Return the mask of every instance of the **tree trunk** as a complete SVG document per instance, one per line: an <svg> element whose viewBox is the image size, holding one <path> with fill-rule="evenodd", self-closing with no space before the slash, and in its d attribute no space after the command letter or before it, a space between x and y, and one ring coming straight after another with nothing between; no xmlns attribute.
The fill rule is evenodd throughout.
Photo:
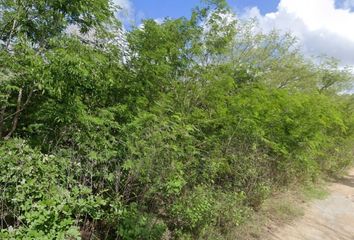
<svg viewBox="0 0 354 240"><path fill-rule="evenodd" d="M0 112L0 141L3 137L4 123L5 114L6 110L6 106L2 106Z"/></svg>
<svg viewBox="0 0 354 240"><path fill-rule="evenodd" d="M20 88L18 96L17 103L16 114L14 116L11 131L6 135L5 140L9 139L15 131L17 127L20 115L21 109L21 104L22 100L23 90L24 89Z"/></svg>

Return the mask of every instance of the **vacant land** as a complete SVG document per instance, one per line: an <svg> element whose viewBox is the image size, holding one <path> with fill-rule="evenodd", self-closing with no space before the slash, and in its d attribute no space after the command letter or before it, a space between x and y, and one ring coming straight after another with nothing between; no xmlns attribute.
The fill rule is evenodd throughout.
<svg viewBox="0 0 354 240"><path fill-rule="evenodd" d="M272 239L277 240L277 239L300 240L354 240L354 168L349 172L348 176L334 183L330 187L330 191L331 193L327 199L323 200L318 200L312 203L308 208L305 215L299 220L291 224L272 233Z"/></svg>

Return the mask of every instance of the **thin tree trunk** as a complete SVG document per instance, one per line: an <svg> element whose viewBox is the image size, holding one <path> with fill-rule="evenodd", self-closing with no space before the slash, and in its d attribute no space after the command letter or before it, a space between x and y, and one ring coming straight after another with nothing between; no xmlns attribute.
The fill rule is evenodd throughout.
<svg viewBox="0 0 354 240"><path fill-rule="evenodd" d="M0 114L0 141L3 137L4 123L4 121L6 110L6 106L2 106L4 107L1 107Z"/></svg>
<svg viewBox="0 0 354 240"><path fill-rule="evenodd" d="M9 139L15 131L17 127L20 115L21 109L22 97L23 93L23 89L21 88L20 88L18 96L17 103L16 113L13 119L12 127L10 132L6 135L5 140Z"/></svg>
<svg viewBox="0 0 354 240"><path fill-rule="evenodd" d="M6 43L6 49L9 50L10 42L11 44L12 37L15 31L17 23L17 22L16 18L13 23L12 28L10 32L9 36Z"/></svg>
<svg viewBox="0 0 354 240"><path fill-rule="evenodd" d="M21 112L24 111L25 107L29 104L30 100L33 95L34 92L36 92L32 89L29 94L25 102L18 111L17 109L16 112L13 113L6 116L5 115L4 121Z"/></svg>

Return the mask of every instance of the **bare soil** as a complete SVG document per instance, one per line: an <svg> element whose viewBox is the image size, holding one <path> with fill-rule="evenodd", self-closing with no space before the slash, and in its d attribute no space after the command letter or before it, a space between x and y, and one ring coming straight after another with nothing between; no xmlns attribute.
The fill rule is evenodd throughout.
<svg viewBox="0 0 354 240"><path fill-rule="evenodd" d="M271 231L271 235L270 239L275 240L354 240L354 169L352 169L346 177L331 184L329 188L330 195L324 200L317 200L313 202L306 208L304 216L294 222L275 230Z"/></svg>

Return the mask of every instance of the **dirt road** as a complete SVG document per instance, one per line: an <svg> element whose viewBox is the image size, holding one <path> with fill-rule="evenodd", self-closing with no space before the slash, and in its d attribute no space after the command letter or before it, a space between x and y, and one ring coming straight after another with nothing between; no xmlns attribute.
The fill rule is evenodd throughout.
<svg viewBox="0 0 354 240"><path fill-rule="evenodd" d="M314 202L307 208L304 216L300 219L291 224L279 229L272 233L271 239L276 240L354 240L354 168L349 173L347 177L335 183L331 184L329 188L330 194L328 198L324 200L318 200Z"/></svg>

